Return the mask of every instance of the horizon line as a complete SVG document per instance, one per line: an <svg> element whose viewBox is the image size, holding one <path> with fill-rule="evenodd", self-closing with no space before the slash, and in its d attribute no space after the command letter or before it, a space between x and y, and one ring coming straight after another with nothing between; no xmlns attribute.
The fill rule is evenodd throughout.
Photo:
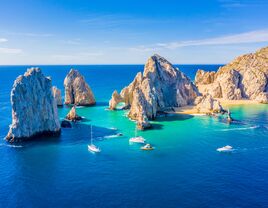
<svg viewBox="0 0 268 208"><path fill-rule="evenodd" d="M35 67L42 66L72 66L70 65L79 66L108 66L125 65L146 65L144 64L140 64L136 63L138 64L0 64L0 67L7 66L33 66L31 67L37 66ZM176 64L171 64L174 65L225 65L228 63L174 63Z"/></svg>

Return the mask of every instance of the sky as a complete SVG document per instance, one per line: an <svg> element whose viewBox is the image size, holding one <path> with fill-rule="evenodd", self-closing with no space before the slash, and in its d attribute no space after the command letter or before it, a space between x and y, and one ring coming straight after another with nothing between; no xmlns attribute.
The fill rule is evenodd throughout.
<svg viewBox="0 0 268 208"><path fill-rule="evenodd" d="M262 47L268 46L268 0L153 0L42 0L0 0L0 65L30 65L53 64L144 64L148 57L156 53L165 57L174 64L223 64L228 62L239 55L255 51Z"/></svg>

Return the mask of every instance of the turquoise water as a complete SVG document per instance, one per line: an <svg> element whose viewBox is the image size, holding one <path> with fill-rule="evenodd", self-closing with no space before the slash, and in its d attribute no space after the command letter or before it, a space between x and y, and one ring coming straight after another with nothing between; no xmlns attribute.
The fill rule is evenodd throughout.
<svg viewBox="0 0 268 208"><path fill-rule="evenodd" d="M141 151L139 145L130 145L128 141L129 137L133 136L135 125L124 116L124 111L111 112L106 110L111 93L115 89L119 90L130 82L138 71L142 71L143 65L133 65L109 66L77 66L91 86L98 102L95 107L77 108L78 114L87 118L85 122L75 124L74 129L63 129L61 137L56 139L46 138L13 146L1 141L0 146L0 207L177 207L268 207L268 201L268 105L259 105L237 106L232 108L233 117L240 122L232 125L225 124L221 119L199 116L177 116L161 118L154 122L154 130L138 132L157 148L153 151L147 152ZM1 110L0 121L0 133L1 139L6 135L11 119L11 112L9 100L9 95L14 79L25 71L26 66L7 67L3 65L0 69L2 75L0 79L0 106ZM52 77L53 83L63 90L63 80L71 66L42 66L43 72ZM87 151L90 135L90 124L92 124L95 142L103 151L99 154L93 154ZM201 68L216 70L218 66L199 66L183 65L179 68L193 79L196 69ZM216 148L231 144L235 150L231 153L218 153ZM58 110L61 118L65 116L69 109L65 107ZM112 137L118 132L122 132L124 137Z"/></svg>

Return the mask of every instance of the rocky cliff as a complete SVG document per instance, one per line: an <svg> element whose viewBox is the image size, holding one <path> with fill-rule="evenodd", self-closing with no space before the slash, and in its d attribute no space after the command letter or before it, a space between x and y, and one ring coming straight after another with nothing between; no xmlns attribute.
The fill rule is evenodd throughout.
<svg viewBox="0 0 268 208"><path fill-rule="evenodd" d="M53 96L55 99L57 106L62 106L63 104L61 94L61 92L57 87L53 86L52 89Z"/></svg>
<svg viewBox="0 0 268 208"><path fill-rule="evenodd" d="M86 82L84 78L77 70L71 69L64 81L65 93L65 104L74 104L79 106L85 106L94 105L96 102L94 96L90 87Z"/></svg>
<svg viewBox="0 0 268 208"><path fill-rule="evenodd" d="M268 103L268 47L261 49L255 53L248 54L244 55L238 57L228 64L224 66L219 68L218 72L206 72L202 70L198 71L195 78L195 82L200 92L204 94L209 93L215 98L221 98L229 100L249 99L264 103Z"/></svg>
<svg viewBox="0 0 268 208"><path fill-rule="evenodd" d="M6 135L6 140L12 142L42 136L55 136L60 134L60 124L58 116L56 103L52 93L52 88L51 79L44 76L39 68L30 68L25 74L20 76L15 80L11 93L12 117L12 124L10 125L10 129L7 136Z"/></svg>
<svg viewBox="0 0 268 208"><path fill-rule="evenodd" d="M174 107L178 107L193 104L195 99L199 94L197 89L187 76L180 71L164 58L158 55L154 55L150 57L145 65L143 73L138 73L132 83L123 89L119 95L115 90L110 101L110 109L114 110L119 102L124 102L130 109L128 116L132 119L139 121L140 126L147 127L147 120L153 120L159 112L171 109Z"/></svg>

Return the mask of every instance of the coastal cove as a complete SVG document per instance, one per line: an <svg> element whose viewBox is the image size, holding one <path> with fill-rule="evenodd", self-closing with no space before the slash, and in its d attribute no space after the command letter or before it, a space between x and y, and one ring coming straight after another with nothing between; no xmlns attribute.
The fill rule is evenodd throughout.
<svg viewBox="0 0 268 208"><path fill-rule="evenodd" d="M0 148L0 188L0 204L4 207L14 207L18 205L28 207L77 207L81 206L106 207L215 207L220 203L222 207L241 207L268 206L268 200L266 196L268 189L268 112L268 105L252 103L248 104L228 105L232 112L232 116L239 122L229 125L220 118L182 114L158 118L152 122L154 129L137 132L157 148L150 152L144 152L140 150L140 145L134 144L130 145L128 139L134 135L135 123L129 120L125 115L126 111L107 111L108 103L114 89L120 90L131 82L137 73L143 70L143 65L85 65L76 67L83 75L92 89L96 98L96 105L91 107L77 107L77 111L80 116L85 117L85 121L75 123L73 129L63 129L60 138L45 138L17 144L9 144L1 139ZM17 76L24 73L29 66L1 66L0 89L1 116L0 123L0 135L3 140L9 130L8 126L11 122L10 90ZM52 77L52 84L64 92L63 81L72 66L39 66L44 74ZM208 71L216 71L220 65L175 65L193 80L198 69L204 69ZM90 125L93 125L93 135L96 143L103 151L99 154L92 154L87 149L90 137ZM224 154L217 152L216 148L231 144L235 148L232 153ZM63 119L69 111L69 106L58 107L59 118ZM123 137L115 137L118 132L123 133Z"/></svg>

